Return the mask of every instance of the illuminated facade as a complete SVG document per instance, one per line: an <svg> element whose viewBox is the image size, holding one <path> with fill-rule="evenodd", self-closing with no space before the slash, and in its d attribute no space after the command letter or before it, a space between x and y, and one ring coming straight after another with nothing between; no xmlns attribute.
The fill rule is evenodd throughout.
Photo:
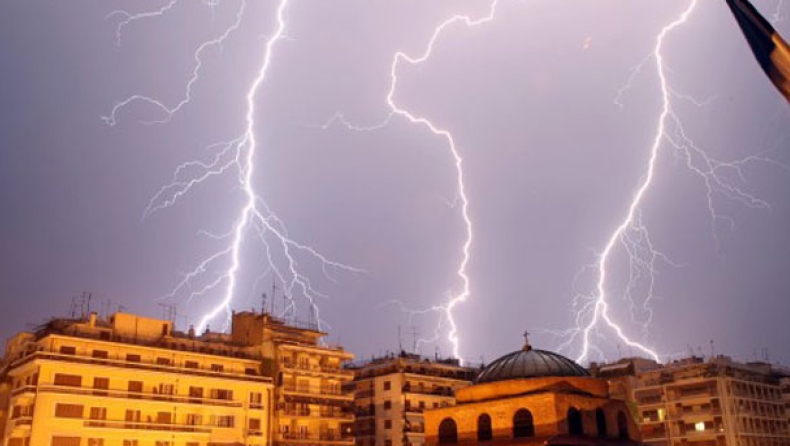
<svg viewBox="0 0 790 446"><path fill-rule="evenodd" d="M608 376L613 386L629 388L631 394L627 400L635 405L644 442L650 446L790 446L790 431L788 427L788 415L779 378L771 365L763 363L741 364L721 355L707 361L694 357L643 369L637 368L630 373L611 375L612 368L601 367L601 376ZM620 366L628 364L630 360L622 360Z"/></svg>
<svg viewBox="0 0 790 446"><path fill-rule="evenodd" d="M607 382L590 376L586 370L570 360L555 353L533 349L527 342L523 349L503 356L481 371L473 385L456 391L456 406L425 410L426 446L485 445L536 445L635 446L640 444L639 430L629 412L625 402L610 397Z"/></svg>
<svg viewBox="0 0 790 446"><path fill-rule="evenodd" d="M231 337L235 343L254 346L263 357L271 359L265 367L272 376L276 377L274 393L273 444L281 446L353 446L354 442L352 427L354 421L352 392L347 386L353 379L353 372L344 368L345 363L353 359L353 355L340 347L319 345L324 333L311 326L298 327L284 322L267 314L242 312L234 314Z"/></svg>
<svg viewBox="0 0 790 446"><path fill-rule="evenodd" d="M355 402L357 419L355 424L356 446L424 446L425 441L423 411L431 408L446 407L455 403L455 392L471 383L476 371L470 368L459 366L458 360L431 360L415 355L403 353L401 355L375 359L357 367L355 371Z"/></svg>
<svg viewBox="0 0 790 446"><path fill-rule="evenodd" d="M8 416L4 419L3 446L196 446L219 445L266 445L271 408L272 380L262 374L261 359L250 349L234 346L226 335L208 334L198 337L173 331L171 322L118 313L104 321L94 315L80 320L54 319L33 333L19 333L8 342L2 375L8 386L7 398Z"/></svg>
<svg viewBox="0 0 790 446"><path fill-rule="evenodd" d="M353 394L343 386L353 380L353 372L342 368L354 356L340 348L320 345L324 333L311 326L300 327L262 313L233 313L231 333L175 333L171 322L118 313L104 321L93 315L77 319L54 319L33 333L19 333L8 342L0 379L0 446L352 446Z"/></svg>

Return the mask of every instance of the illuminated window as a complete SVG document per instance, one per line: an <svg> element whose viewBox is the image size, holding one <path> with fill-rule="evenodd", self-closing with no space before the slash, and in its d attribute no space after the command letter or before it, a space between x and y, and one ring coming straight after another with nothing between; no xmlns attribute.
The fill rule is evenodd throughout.
<svg viewBox="0 0 790 446"><path fill-rule="evenodd" d="M696 431L701 432L705 431L705 423L703 422L696 422L694 426Z"/></svg>
<svg viewBox="0 0 790 446"><path fill-rule="evenodd" d="M659 421L665 421L666 417L665 409L661 408L659 408L658 411L658 417Z"/></svg>

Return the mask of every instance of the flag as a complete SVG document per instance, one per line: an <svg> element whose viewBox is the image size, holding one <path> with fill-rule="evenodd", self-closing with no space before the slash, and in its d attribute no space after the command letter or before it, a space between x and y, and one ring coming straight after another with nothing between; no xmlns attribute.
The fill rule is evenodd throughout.
<svg viewBox="0 0 790 446"><path fill-rule="evenodd" d="M775 30L771 24L764 18L748 0L726 0L757 60L765 73L784 97L790 102L790 47Z"/></svg>

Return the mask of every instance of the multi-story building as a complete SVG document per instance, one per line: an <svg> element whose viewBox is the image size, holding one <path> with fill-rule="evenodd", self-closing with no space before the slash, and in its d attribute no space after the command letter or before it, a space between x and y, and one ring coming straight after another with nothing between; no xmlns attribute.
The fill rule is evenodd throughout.
<svg viewBox="0 0 790 446"><path fill-rule="evenodd" d="M276 409L273 419L273 444L280 446L353 446L354 440L352 428L354 420L353 407L353 393L346 384L353 380L353 372L344 368L345 363L353 359L353 355L340 347L322 345L321 340L326 334L311 325L301 326L290 324L266 314L241 312L234 314L231 336L235 343L254 346L266 360L265 369L275 377L274 401Z"/></svg>
<svg viewBox="0 0 790 446"><path fill-rule="evenodd" d="M790 446L790 431L780 382L771 366L763 363L741 364L721 355L707 361L694 357L639 371L635 370L633 375L609 376L610 385L622 386L624 382L632 389L629 400L633 403L641 426L643 441L650 446ZM601 376L606 377L606 368L602 367Z"/></svg>
<svg viewBox="0 0 790 446"><path fill-rule="evenodd" d="M228 335L206 333L201 336L173 331L171 322L117 312L107 320L99 319L93 312L89 317L77 319L54 319L32 333L19 333L8 342L1 375L6 389L7 417L2 418L2 446L166 446L265 445L268 441L273 386L271 378L264 375L261 356L253 349L235 345Z"/></svg>
<svg viewBox="0 0 790 446"><path fill-rule="evenodd" d="M432 360L411 354L403 353L399 355L380 358L355 366L354 396L357 416L355 426L356 446L424 446L425 441L423 413L425 409L444 407L454 404L456 390L468 386L474 378L476 369L460 366L456 359L441 360L437 359Z"/></svg>

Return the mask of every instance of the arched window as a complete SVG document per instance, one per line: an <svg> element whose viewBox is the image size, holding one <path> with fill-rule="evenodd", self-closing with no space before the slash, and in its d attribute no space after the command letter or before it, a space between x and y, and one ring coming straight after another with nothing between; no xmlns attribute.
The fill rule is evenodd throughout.
<svg viewBox="0 0 790 446"><path fill-rule="evenodd" d="M579 410L574 407L568 409L567 415L569 434L572 435L583 435L583 426L581 414Z"/></svg>
<svg viewBox="0 0 790 446"><path fill-rule="evenodd" d="M492 424L491 417L487 414L484 413L479 416L477 422L477 435L478 441L488 441L492 440Z"/></svg>
<svg viewBox="0 0 790 446"><path fill-rule="evenodd" d="M457 444L458 440L458 436L457 425L455 421L451 418L446 418L439 424L439 433L438 431L439 443L441 445L452 445Z"/></svg>
<svg viewBox="0 0 790 446"><path fill-rule="evenodd" d="M515 413L513 419L513 437L518 438L531 437L535 435L533 416L529 410L522 408Z"/></svg>
<svg viewBox="0 0 790 446"><path fill-rule="evenodd" d="M629 439L628 423L627 418L624 412L620 411L618 414L617 418L618 434L619 438L624 439Z"/></svg>
<svg viewBox="0 0 790 446"><path fill-rule="evenodd" d="M597 408L595 414L596 412L596 420L597 432L599 437L607 437L607 428L606 419L604 411L600 408Z"/></svg>

